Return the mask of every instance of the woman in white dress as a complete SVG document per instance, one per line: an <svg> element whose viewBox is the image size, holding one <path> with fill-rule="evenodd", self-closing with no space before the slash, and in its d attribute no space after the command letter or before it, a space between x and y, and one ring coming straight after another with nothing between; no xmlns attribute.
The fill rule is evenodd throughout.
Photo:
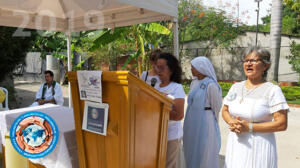
<svg viewBox="0 0 300 168"><path fill-rule="evenodd" d="M185 93L183 87L180 83L181 83L181 79L182 71L178 61L172 54L166 53L162 53L158 58L156 65L156 69L159 76L161 82L156 88L165 95L174 100L174 105L170 114L168 129L167 155L166 158L166 168L176 168L177 160L179 151L180 143L183 133L181 121L184 116L184 107Z"/></svg>
<svg viewBox="0 0 300 168"><path fill-rule="evenodd" d="M245 52L243 63L244 72L247 77L246 81L239 82L233 85L224 99L224 105L222 111L223 118L229 126L230 131L227 141L227 148L225 162L225 168L277 168L277 159L276 144L274 132L287 130L287 113L289 108L280 87L269 82L266 82L264 78L270 66L270 54L267 50L254 47Z"/></svg>
<svg viewBox="0 0 300 168"><path fill-rule="evenodd" d="M147 71L142 72L141 76L141 80L145 81L148 84L154 87L157 85L159 85L160 81L160 80L155 69L155 67L157 59L162 52L160 49L157 49L153 51L150 55L150 59L151 69Z"/></svg>
<svg viewBox="0 0 300 168"><path fill-rule="evenodd" d="M222 92L221 88L217 82L217 80L214 69L211 63L207 58L202 56L195 58L191 61L192 71L193 76L197 78L191 82L190 92L188 98L188 107L186 111L185 119L184 124L183 144L186 163L186 168L219 168L219 156L218 156L221 144L221 140L219 127L218 122L218 117L222 104Z"/></svg>

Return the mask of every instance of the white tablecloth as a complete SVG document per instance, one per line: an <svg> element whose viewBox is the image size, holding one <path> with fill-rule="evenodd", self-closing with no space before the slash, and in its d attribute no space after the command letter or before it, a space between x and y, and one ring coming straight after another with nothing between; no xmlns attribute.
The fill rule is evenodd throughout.
<svg viewBox="0 0 300 168"><path fill-rule="evenodd" d="M74 122L73 109L67 107L50 104L47 105L32 107L18 109L0 112L0 135L1 137L0 142L5 146L4 141L5 143L5 134L9 131L12 124L17 117L26 112L33 111L37 111L42 112L47 114L54 119L58 127L59 131L59 139L57 144L54 150L48 155L42 158L38 159L30 159L31 162L36 163L43 165L48 168L66 168L79 167L78 160L76 141L75 132L75 126Z"/></svg>

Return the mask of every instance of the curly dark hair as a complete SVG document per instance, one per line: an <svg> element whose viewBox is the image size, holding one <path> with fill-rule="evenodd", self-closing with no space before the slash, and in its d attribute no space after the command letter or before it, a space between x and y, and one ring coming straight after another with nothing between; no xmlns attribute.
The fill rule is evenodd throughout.
<svg viewBox="0 0 300 168"><path fill-rule="evenodd" d="M158 58L159 59L165 59L167 61L167 65L171 72L170 82L171 81L178 83L181 83L182 81L182 70L180 65L179 62L175 56L169 53L161 53Z"/></svg>

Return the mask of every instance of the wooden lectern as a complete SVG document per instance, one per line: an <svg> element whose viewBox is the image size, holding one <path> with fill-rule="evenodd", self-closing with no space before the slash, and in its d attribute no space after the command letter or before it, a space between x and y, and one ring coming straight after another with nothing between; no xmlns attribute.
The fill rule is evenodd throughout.
<svg viewBox="0 0 300 168"><path fill-rule="evenodd" d="M107 136L100 135L82 130L82 126L84 107L84 101L80 101L77 77L76 72L69 72L68 75L71 86L75 121L76 137L79 159L80 168L165 168L169 113L173 101L165 97L156 90L127 71L118 71L116 72L102 72L102 96L103 102L109 104L109 108L107 132Z"/></svg>

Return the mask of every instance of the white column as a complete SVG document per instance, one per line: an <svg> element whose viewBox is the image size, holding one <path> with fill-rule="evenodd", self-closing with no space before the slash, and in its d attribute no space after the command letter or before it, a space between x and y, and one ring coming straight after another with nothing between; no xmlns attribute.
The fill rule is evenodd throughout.
<svg viewBox="0 0 300 168"><path fill-rule="evenodd" d="M71 34L69 30L67 33L66 31L67 41L67 49L68 65L68 72L72 71L72 64L71 60L72 62L71 47ZM71 109L72 105L72 101L71 88L70 82L68 82L69 92L69 106Z"/></svg>
<svg viewBox="0 0 300 168"><path fill-rule="evenodd" d="M179 59L179 42L178 38L179 40L178 33L178 29L179 25L178 27L178 22L177 18L174 18L173 23L174 23L173 32L173 41L174 51L173 53L176 58Z"/></svg>

